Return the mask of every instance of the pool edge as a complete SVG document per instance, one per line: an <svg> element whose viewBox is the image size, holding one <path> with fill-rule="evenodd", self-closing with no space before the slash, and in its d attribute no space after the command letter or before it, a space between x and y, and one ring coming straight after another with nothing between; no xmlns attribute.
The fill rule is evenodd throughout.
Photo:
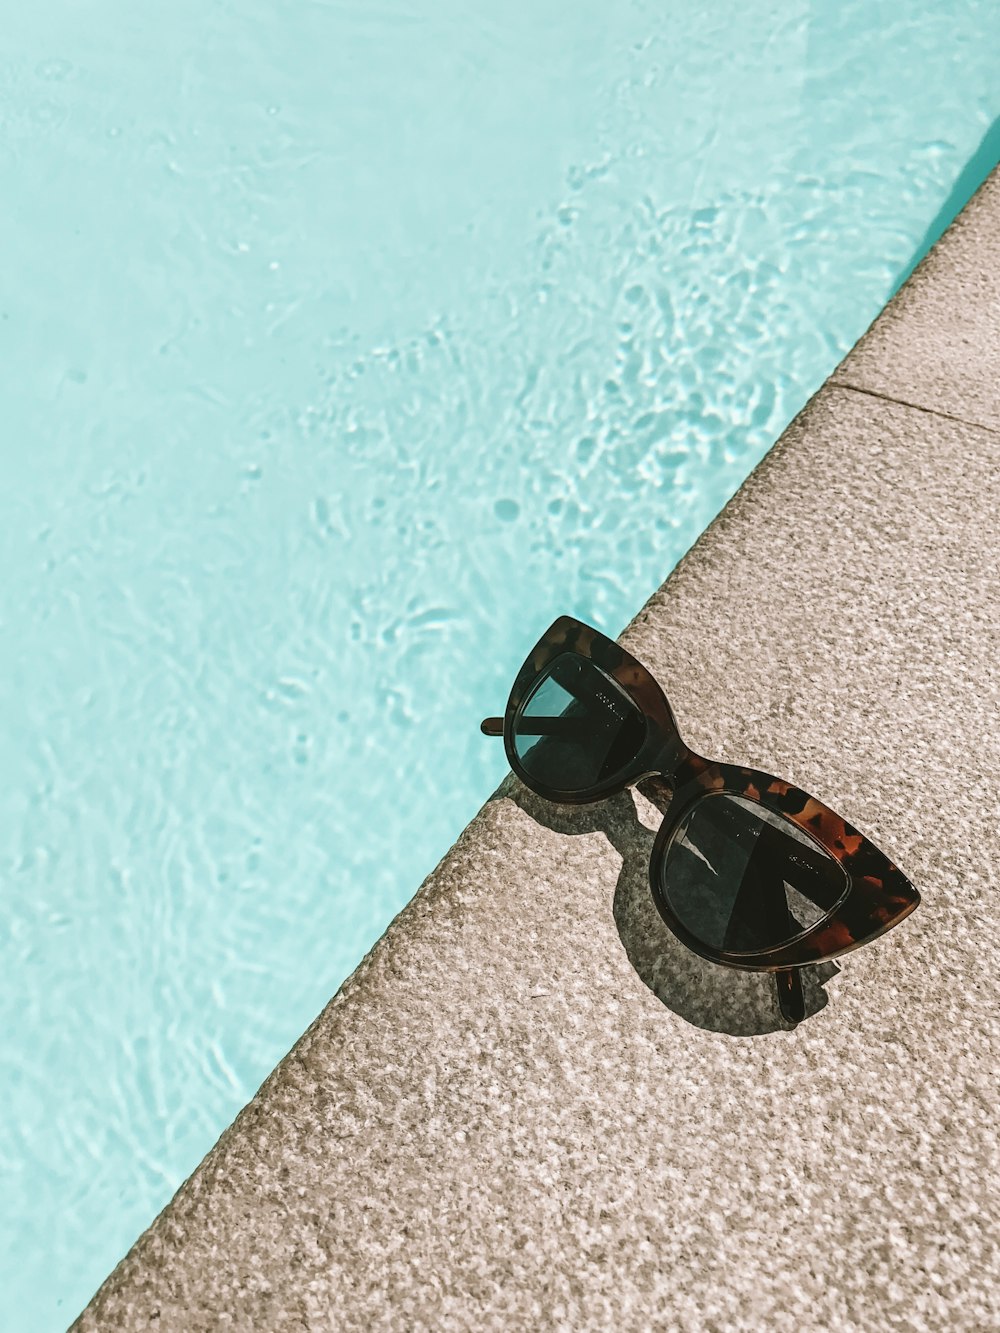
<svg viewBox="0 0 1000 1333"><path fill-rule="evenodd" d="M324 1250L331 1234L366 1213L339 1202L345 1213L317 1223L307 1197L281 1194L282 1168L301 1181L313 1178L299 1165L321 1138L330 1163L330 1135L342 1114L385 1136L388 1151L422 1160L427 1148L410 1119L398 1120L385 1091L446 1116L445 1090L421 1091L420 1042L433 1049L440 1035L424 1031L426 996L414 996L419 976L448 997L448 979L432 969L431 957L465 958L486 986L514 984L516 969L505 970L482 950L497 931L496 902L480 893L488 866L509 909L524 905L515 872L531 859L524 806L510 800L510 786L490 800L371 951L96 1294L74 1328L214 1328L227 1316L236 1326L313 1327L336 1305L340 1327L389 1326L391 1309L409 1326L463 1326L475 1311L499 1324L521 1321L532 1308L544 1324L558 1318L557 1306L536 1291L533 1306L503 1294L492 1277L455 1292L432 1264L407 1267L400 1253L409 1208L420 1244L427 1243L418 1190L402 1183L397 1201L372 1205L371 1265L413 1275L411 1312L400 1304L407 1282L343 1272ZM948 471L967 445L989 459L991 436L1000 458L1000 380L995 349L1000 341L1000 172L996 169L884 310L624 633L631 647L679 681L691 741L709 752L733 744L693 682L707 670L690 648L678 666L663 645L677 646L697 601L714 624L744 614L728 584L741 563L777 540L820 547L833 575L847 554L810 514L801 528L794 512L774 513L774 494L785 501L798 485L824 476L831 459L874 493L898 476L906 440L937 443L918 455L929 487L948 487ZM887 797L881 787L851 795L845 771L827 762L810 730L797 750L775 702L764 693L753 726L760 756L797 769L842 802L855 800L866 828L878 828ZM903 642L917 663L934 664L921 636L920 605L914 602L912 622L900 616L878 627L890 654ZM868 499L858 507L865 568L844 566L840 572L872 593L883 556L865 536L879 508ZM373 1028L383 1033L398 1073L370 1099L363 1074L381 1050ZM800 653L803 673L814 673L815 626L795 638L782 615L774 628L787 652ZM557 849L558 828L540 835L538 862L551 881L563 857L582 865L579 847ZM782 657L759 622L734 637L755 645L774 674ZM949 716L943 697L933 724L964 732L973 746L976 717ZM423 1163L421 1179L462 1195L469 1183ZM583 979L580 1002L597 1042L603 1012ZM540 981L498 1002L497 1015L524 1011ZM343 1176L363 1194L380 1177L366 1155L363 1170ZM863 452L853 446L864 418L876 423ZM938 832L944 851L961 861L965 848L950 848L955 832ZM926 850L915 832L907 849L918 862ZM978 679L972 646L961 678ZM457 1234L456 1249L480 1243L482 1236ZM489 1051L489 1033L476 1020L476 1042ZM914 583L914 596L927 593L926 569ZM479 1123L492 1124L493 1109L486 1098ZM476 1268L468 1254L458 1265L465 1277ZM874 662L861 681L882 681ZM283 1212L292 1234L279 1246ZM326 1287L316 1275L337 1270ZM466 1029L449 1014L453 1035ZM574 1177L586 1192L587 1169ZM903 590L894 606L910 606ZM900 573L887 559L886 576ZM344 1152L357 1147L346 1134Z"/></svg>

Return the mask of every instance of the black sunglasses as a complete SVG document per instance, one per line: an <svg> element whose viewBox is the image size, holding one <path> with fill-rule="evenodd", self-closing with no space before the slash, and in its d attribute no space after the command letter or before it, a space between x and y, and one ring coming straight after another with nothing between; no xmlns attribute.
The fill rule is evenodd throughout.
<svg viewBox="0 0 1000 1333"><path fill-rule="evenodd" d="M655 904L669 929L696 954L729 967L774 973L780 1011L793 1025L805 1016L799 968L842 955L880 936L912 912L920 902L918 891L872 843L816 798L782 780L755 770L709 761L685 747L662 690L645 667L611 639L571 617L560 617L542 637L515 678L504 717L484 720L483 733L503 737L510 766L523 783L545 799L561 803L593 803L636 784L664 815L650 858L650 883Z"/></svg>

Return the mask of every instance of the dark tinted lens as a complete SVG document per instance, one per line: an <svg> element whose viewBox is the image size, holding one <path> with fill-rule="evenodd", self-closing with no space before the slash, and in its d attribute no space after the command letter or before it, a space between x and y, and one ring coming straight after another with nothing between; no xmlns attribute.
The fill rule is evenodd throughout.
<svg viewBox="0 0 1000 1333"><path fill-rule="evenodd" d="M741 796L724 793L703 796L677 825L661 864L661 892L683 925L703 943L715 949L736 953L756 953L787 943L826 918L846 895L850 882L841 864L790 821Z"/></svg>
<svg viewBox="0 0 1000 1333"><path fill-rule="evenodd" d="M559 791L578 793L612 780L624 773L641 748L647 732L642 711L613 679L586 659L571 653L557 658L535 686L515 719L513 731L515 752L527 776Z"/></svg>

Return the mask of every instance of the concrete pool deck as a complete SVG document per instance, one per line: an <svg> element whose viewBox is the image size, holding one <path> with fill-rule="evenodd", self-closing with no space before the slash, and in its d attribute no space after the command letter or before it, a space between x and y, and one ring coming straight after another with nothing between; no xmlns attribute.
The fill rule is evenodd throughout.
<svg viewBox="0 0 1000 1333"><path fill-rule="evenodd" d="M1000 950L1000 178L997 171L627 631L624 640L662 680L685 738L699 751L775 771L821 796L888 851L923 893L920 911L882 940L807 978L808 1019L791 1033L777 1017L770 979L718 969L688 954L660 924L646 887L649 809L627 796L579 812L544 805L508 779L281 1065L107 1281L79 1320L80 1329L738 1329L978 1329L1000 1325L1000 1153L996 1128Z"/></svg>

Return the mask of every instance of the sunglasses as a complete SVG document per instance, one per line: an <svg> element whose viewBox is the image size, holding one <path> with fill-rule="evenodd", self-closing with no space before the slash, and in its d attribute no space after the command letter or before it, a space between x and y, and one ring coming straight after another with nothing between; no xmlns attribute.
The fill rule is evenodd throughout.
<svg viewBox="0 0 1000 1333"><path fill-rule="evenodd" d="M792 784L758 771L704 759L684 745L664 693L647 669L614 641L571 617L560 617L542 637L516 676L504 717L482 722L483 734L503 737L507 756L516 777L545 800L573 804L596 802L636 784L664 815L650 858L651 896L667 926L682 943L705 959L733 968L774 973L779 1009L788 1023L797 1024L806 1013L799 969L840 956L878 937L909 915L920 901L918 892L881 851L826 805Z"/></svg>

